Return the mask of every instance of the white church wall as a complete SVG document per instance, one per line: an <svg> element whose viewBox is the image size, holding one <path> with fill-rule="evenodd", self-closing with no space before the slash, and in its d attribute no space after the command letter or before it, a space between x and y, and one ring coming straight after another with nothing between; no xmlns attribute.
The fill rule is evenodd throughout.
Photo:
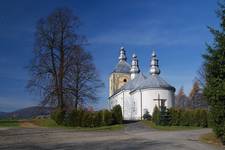
<svg viewBox="0 0 225 150"><path fill-rule="evenodd" d="M136 115L134 115L136 120L140 120L143 115L144 115L145 111L148 111L152 116L155 105L156 106L158 106L158 101L155 101L153 100L158 98L158 94L160 95L160 99L166 99L165 105L168 109L169 108L174 106L174 94L172 91L165 89L145 89L143 90L139 90L132 93L131 92L131 97L135 100L136 106Z"/></svg>
<svg viewBox="0 0 225 150"><path fill-rule="evenodd" d="M141 119L140 115L141 117L141 110L140 112L141 108L141 98L140 100L141 96L140 91L136 91L133 93L131 93L132 101L133 99L132 115L131 116L132 120L140 120Z"/></svg>
<svg viewBox="0 0 225 150"><path fill-rule="evenodd" d="M112 109L115 105L119 105L121 106L123 117L125 114L128 115L126 111L130 110L129 109L129 100L130 98L129 91L122 91L113 96L109 99L110 103L110 109Z"/></svg>
<svg viewBox="0 0 225 150"><path fill-rule="evenodd" d="M146 110L152 115L153 113L154 107L157 106L158 106L158 101L154 101L154 99L158 99L158 95L160 95L160 99L166 99L165 104L166 107L169 108L173 107L174 105L174 93L172 91L165 89L144 89L146 90L142 90L142 109L143 113L141 114L144 114Z"/></svg>
<svg viewBox="0 0 225 150"><path fill-rule="evenodd" d="M124 107L122 108L123 116L124 120L130 120L131 119L132 111L132 103L133 105L132 99L129 93L131 92L129 90L125 90L127 91L124 91Z"/></svg>

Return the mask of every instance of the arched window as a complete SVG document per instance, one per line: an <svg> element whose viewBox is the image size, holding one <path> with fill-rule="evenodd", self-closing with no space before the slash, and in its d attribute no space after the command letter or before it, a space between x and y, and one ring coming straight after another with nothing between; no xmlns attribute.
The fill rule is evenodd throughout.
<svg viewBox="0 0 225 150"><path fill-rule="evenodd" d="M127 82L127 79L124 79L123 82Z"/></svg>

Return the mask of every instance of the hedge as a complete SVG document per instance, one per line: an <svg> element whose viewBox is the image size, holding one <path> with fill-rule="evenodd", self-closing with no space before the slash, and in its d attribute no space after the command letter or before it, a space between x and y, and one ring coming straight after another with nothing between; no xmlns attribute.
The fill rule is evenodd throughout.
<svg viewBox="0 0 225 150"><path fill-rule="evenodd" d="M69 112L61 111L57 109L51 114L51 117L57 124L62 125L74 127L97 127L116 124L121 124L123 120L122 115L122 111L120 106L118 105L117 105L111 110L113 111L106 110L102 110L94 112L89 111L82 109L73 110Z"/></svg>
<svg viewBox="0 0 225 150"><path fill-rule="evenodd" d="M177 126L189 126L204 127L208 127L209 125L209 115L207 110L203 109L184 109L172 108L164 110L161 109L161 112L156 106L153 113L153 117L152 121L156 124L158 125Z"/></svg>

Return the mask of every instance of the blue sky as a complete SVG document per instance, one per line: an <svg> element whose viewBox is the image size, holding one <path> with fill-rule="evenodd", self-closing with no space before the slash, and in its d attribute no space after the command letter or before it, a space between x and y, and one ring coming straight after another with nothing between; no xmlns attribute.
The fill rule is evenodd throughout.
<svg viewBox="0 0 225 150"><path fill-rule="evenodd" d="M63 7L68 7L72 9L76 15L80 17L82 24L80 28L79 33L86 36L90 44L86 49L92 53L94 60L105 86L102 90L100 100L95 106L97 109L107 107L108 83L108 77L110 73L116 65L120 46L124 46L127 52L128 59L129 63L132 52L137 54L142 72L148 75L151 51L155 48L160 62L161 76L165 79L178 90L183 85L187 95L193 83L193 79L196 77L196 73L202 62L201 56L205 51L205 43L211 43L212 37L206 26L218 27L219 21L215 13L217 6L217 0L122 0L45 0L40 0L36 1L32 0L0 0L0 85L0 111L10 111L37 104L41 101L37 95L31 95L25 88L29 76L25 67L29 62L32 57L32 53L35 27L37 20L48 15L56 8Z"/></svg>

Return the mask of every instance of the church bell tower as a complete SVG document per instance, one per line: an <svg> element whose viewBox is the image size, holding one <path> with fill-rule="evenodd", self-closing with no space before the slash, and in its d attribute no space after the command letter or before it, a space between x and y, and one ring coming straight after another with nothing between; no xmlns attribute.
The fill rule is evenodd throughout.
<svg viewBox="0 0 225 150"><path fill-rule="evenodd" d="M126 52L124 48L122 46L120 49L120 54L118 58L119 61L115 68L111 74L109 78L109 97L111 96L120 88L129 80L130 80L130 71L131 67L130 66L127 62Z"/></svg>

